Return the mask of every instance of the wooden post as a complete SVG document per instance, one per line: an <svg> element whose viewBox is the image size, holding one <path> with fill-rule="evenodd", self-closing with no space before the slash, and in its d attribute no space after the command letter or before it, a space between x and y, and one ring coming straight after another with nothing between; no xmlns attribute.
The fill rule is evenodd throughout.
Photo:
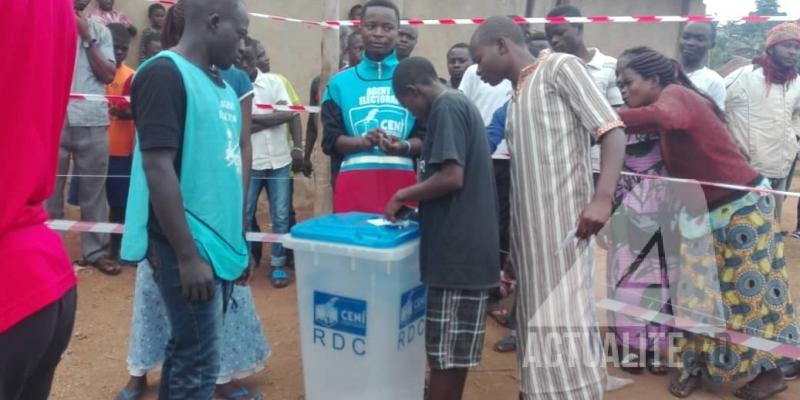
<svg viewBox="0 0 800 400"><path fill-rule="evenodd" d="M323 131L321 121L321 114L315 114L316 122L319 129L319 140L312 159L314 171L314 216L329 214L332 212L333 198L333 193L330 181L331 174L330 159L322 152L321 145ZM324 93L331 77L338 71L340 55L339 29L324 29L321 45L322 65L319 93L321 98ZM323 0L324 20L339 20L340 0Z"/></svg>

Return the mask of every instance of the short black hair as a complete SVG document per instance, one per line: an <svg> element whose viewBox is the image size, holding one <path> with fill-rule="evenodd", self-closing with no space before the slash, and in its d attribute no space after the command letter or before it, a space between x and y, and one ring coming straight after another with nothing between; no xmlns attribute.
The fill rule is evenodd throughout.
<svg viewBox="0 0 800 400"><path fill-rule="evenodd" d="M131 39L131 35L129 30L125 25L118 23L109 23L106 27L108 28L114 41L121 41L125 42L130 43Z"/></svg>
<svg viewBox="0 0 800 400"><path fill-rule="evenodd" d="M429 85L438 82L439 78L434 66L430 61L425 58L419 57L409 57L401 62L396 69L393 78L393 88L396 95L402 95L406 94L408 85L414 85L418 84Z"/></svg>
<svg viewBox="0 0 800 400"><path fill-rule="evenodd" d="M513 19L503 16L495 16L489 18L481 24L473 35L473 41L477 41L478 45L487 45L496 43L501 38L507 39L516 44L524 47L526 43L524 32Z"/></svg>
<svg viewBox="0 0 800 400"><path fill-rule="evenodd" d="M148 17L151 17L156 10L161 10L165 12L166 12L166 9L162 4L158 3L152 3L148 8Z"/></svg>
<svg viewBox="0 0 800 400"><path fill-rule="evenodd" d="M463 48L469 51L470 50L470 46L466 43L461 42L455 44L448 49L448 53L453 50L459 48Z"/></svg>
<svg viewBox="0 0 800 400"><path fill-rule="evenodd" d="M581 17L583 16L579 8L575 6L571 5L562 5L552 9L547 15L547 17ZM579 23L571 23L571 25L576 27L583 30L583 24Z"/></svg>
<svg viewBox="0 0 800 400"><path fill-rule="evenodd" d="M350 8L348 14L348 19L356 10L361 9L361 13L363 16L363 5L360 4L356 4Z"/></svg>
<svg viewBox="0 0 800 400"><path fill-rule="evenodd" d="M710 38L712 42L716 42L717 34L717 23L708 21L697 21L695 22L690 22L686 24L683 28L685 30L688 25L693 24L698 24L705 25L709 26L711 32L710 33L711 37Z"/></svg>
<svg viewBox="0 0 800 400"><path fill-rule="evenodd" d="M362 14L361 18L363 19L367 13L367 10L371 7L383 7L393 9L397 17L398 25L400 20L400 11L396 4L390 0L370 0L364 4L362 10Z"/></svg>
<svg viewBox="0 0 800 400"><path fill-rule="evenodd" d="M580 10L576 7L572 5L562 5L552 9L547 15L547 17L581 17L583 16Z"/></svg>

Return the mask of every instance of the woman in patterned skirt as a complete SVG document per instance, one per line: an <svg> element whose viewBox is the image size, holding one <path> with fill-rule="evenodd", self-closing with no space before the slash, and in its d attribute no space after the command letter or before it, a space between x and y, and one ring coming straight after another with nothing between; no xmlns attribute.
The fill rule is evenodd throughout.
<svg viewBox="0 0 800 400"><path fill-rule="evenodd" d="M794 344L800 343L799 329L790 296L780 228L774 217L775 200L773 195L762 191L744 191L703 184L694 197L685 187L678 191L683 207L680 218L682 264L677 287L673 294L674 311L676 315L705 323L716 323L730 330L772 341ZM751 167L735 145L724 123L723 114L713 102L692 85L677 62L654 51L648 51L630 60L618 78L625 102L631 109L619 111L629 134L658 131L664 162L671 177L768 189L770 184ZM741 399L766 399L787 389L779 366L790 361L777 355L734 344L724 340L700 335L686 334L680 342L683 369L669 389L677 397L688 397L701 386L703 379L719 383L755 377L733 394Z"/></svg>

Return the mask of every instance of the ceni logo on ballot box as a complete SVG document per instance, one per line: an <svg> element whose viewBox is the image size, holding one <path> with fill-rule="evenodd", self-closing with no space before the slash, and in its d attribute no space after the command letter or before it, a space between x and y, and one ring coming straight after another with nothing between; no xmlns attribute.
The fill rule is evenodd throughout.
<svg viewBox="0 0 800 400"><path fill-rule="evenodd" d="M425 327L426 299L427 287L423 284L401 294L400 309L400 317L398 341L398 350L399 350L410 344L415 340L420 340L424 339Z"/></svg>
<svg viewBox="0 0 800 400"><path fill-rule="evenodd" d="M356 356L362 356L366 354L367 317L367 301L322 292L314 291L314 336L313 343L337 351L351 350Z"/></svg>

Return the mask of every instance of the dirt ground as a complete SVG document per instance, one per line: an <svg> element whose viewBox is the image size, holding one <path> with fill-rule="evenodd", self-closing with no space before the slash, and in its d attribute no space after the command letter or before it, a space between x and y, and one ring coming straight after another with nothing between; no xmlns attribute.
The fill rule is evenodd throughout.
<svg viewBox="0 0 800 400"><path fill-rule="evenodd" d="M79 301L76 326L70 346L57 372L51 398L57 400L111 400L127 380L126 358L128 345L135 276L135 268L126 268L119 277L109 277L90 269L79 270ZM285 289L274 289L269 285L266 268L261 266L253 283L253 291L258 310L273 351L263 371L246 379L241 383L263 393L266 400L303 400L302 364L300 354L295 283ZM515 354L498 354L492 350L493 343L508 334L507 330L489 319L482 365L470 372L465 396L465 400L516 400L518 385ZM607 394L607 399L672 399L667 389L669 377L656 377L648 374L633 376L612 368L611 374L618 377L634 379L636 383L621 390ZM787 238L786 255L796 302L800 293L800 240ZM731 399L732 387L707 387L691 397L697 399ZM783 230L794 229L796 218L797 199L789 199L784 206ZM800 381L789 382L789 390L774 399L783 400L800 398ZM148 375L150 386L145 399L156 399L158 373ZM78 236L70 232L66 237L68 247L74 258L78 255ZM598 274L605 275L605 256L598 250ZM298 219L308 218L310 210L298 209ZM69 209L69 218L77 218L77 210ZM263 211L259 220L266 221ZM800 189L800 182L794 189Z"/></svg>

